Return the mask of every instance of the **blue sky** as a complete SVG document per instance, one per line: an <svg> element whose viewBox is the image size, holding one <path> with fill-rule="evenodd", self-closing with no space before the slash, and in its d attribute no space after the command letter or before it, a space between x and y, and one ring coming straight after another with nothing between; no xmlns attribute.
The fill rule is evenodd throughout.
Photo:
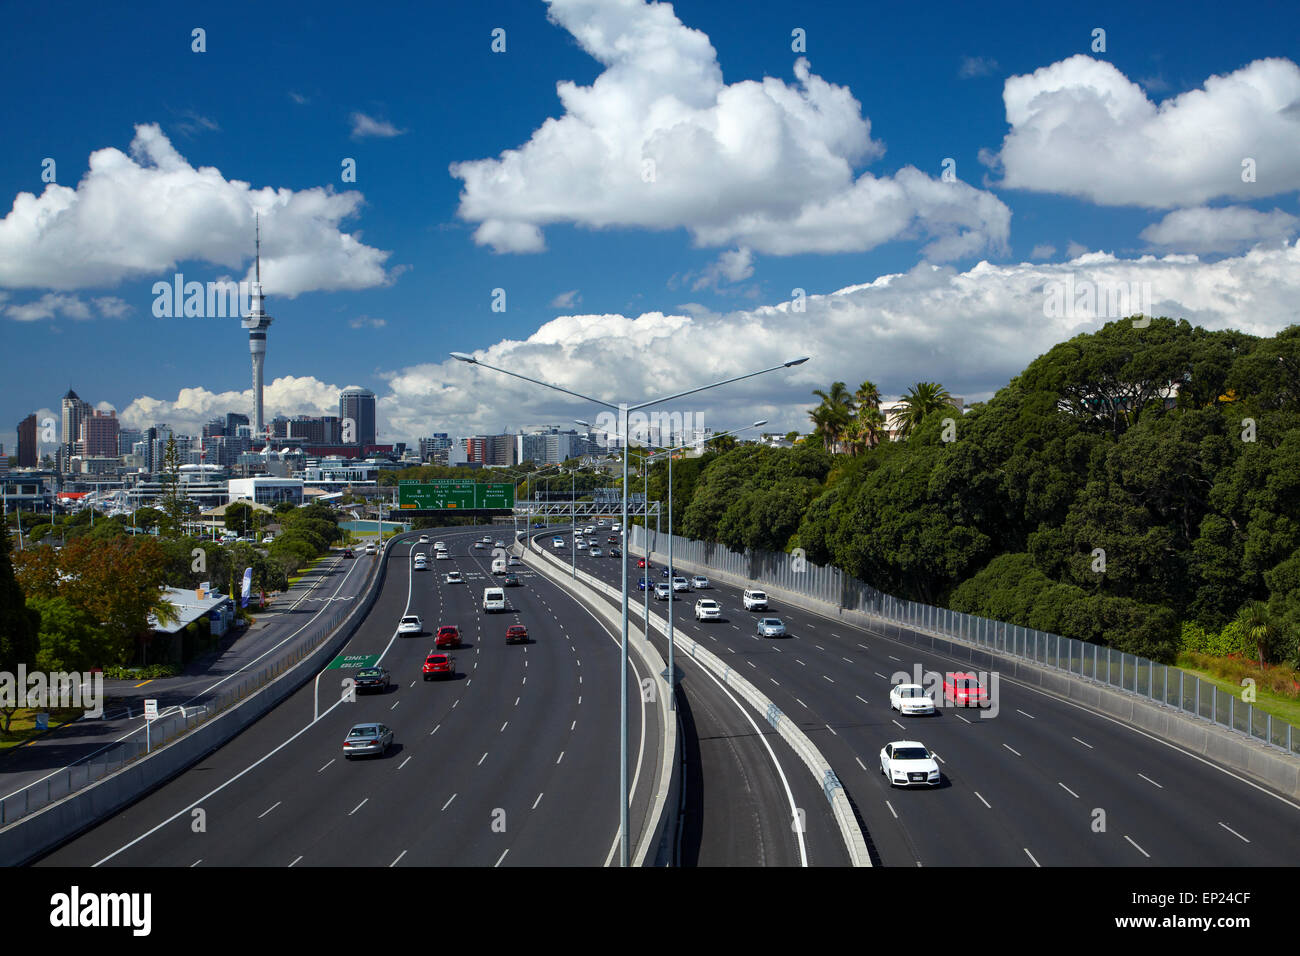
<svg viewBox="0 0 1300 956"><path fill-rule="evenodd" d="M685 407L722 429L758 410L783 427L804 427L810 388L871 377L890 395L923 377L982 398L1050 344L1102 323L1033 321L1044 280L1153 281L1158 312L1265 334L1295 320L1298 111L1273 120L1293 94L1299 14L1295 5L1151 4L836 4L676 2L673 18L631 0L572 0L520 2L386 5L381 16L355 4L249 4L12 5L3 10L0 181L0 290L0 440L12 455L16 422L34 409L54 409L69 385L91 403L109 403L130 423L190 425L227 410L246 411L250 360L237 319L154 317L152 285L178 271L199 282L246 274L253 236L240 253L237 226L254 205L240 183L300 197L268 212L262 230L270 328L267 413L335 413L336 389L361 384L379 393L381 438L522 427L589 416L590 408L444 362L449 350L471 351L602 398L637 398L748 371L806 351L814 362ZM795 66L856 100L861 126L814 111L811 130L790 121L773 147L760 124L743 133L774 157L767 173L679 138L655 154L679 118L661 97L694 95L682 64L708 69L710 44L725 87L773 78L775 103L801 89ZM583 140L562 129L515 172L515 198L468 186L448 168L524 148L548 119L566 116L555 83L589 87L608 70L574 36L594 22L614 47L662 44L665 54L609 67L618 86L590 100L613 155L661 155L671 189L611 192ZM1148 123L1147 135L1214 143L1229 174L1247 150L1259 153L1258 183L1246 191L1219 172L1143 169L1147 159L1113 160L1126 123ZM1067 90L1009 149L1004 83L1055 65ZM800 177L833 179L840 168L902 186L884 206L857 208L841 231L821 201L867 202L833 185L804 190ZM1196 130L1204 103L1166 114L1162 104L1269 57L1285 61L1206 95L1241 127ZM16 197L43 194L42 162L49 157L68 196L29 218ZM1102 123L1096 109L1127 82L1153 105ZM122 154L95 193L79 189L93 152L113 148ZM220 175L151 176L168 145L184 168L213 167ZM954 159L961 199L934 199L945 157ZM1227 296L1221 278L1246 270L1265 292ZM137 126L158 125L152 160L130 153ZM1043 129L1085 132L1070 147L1043 135ZM725 102L715 115L743 121L752 108ZM796 287L812 298L804 314L786 308ZM343 159L356 159L356 183L340 181ZM206 30L206 52L191 51L193 27ZM831 296L896 273L900 281ZM489 49L496 27L506 30L504 54ZM1091 51L1095 27L1106 30L1106 52ZM505 289L506 311L492 312L493 289ZM806 52L792 51L793 29L806 31ZM507 221L507 231L476 233L485 221ZM95 223L122 224L90 238Z"/></svg>

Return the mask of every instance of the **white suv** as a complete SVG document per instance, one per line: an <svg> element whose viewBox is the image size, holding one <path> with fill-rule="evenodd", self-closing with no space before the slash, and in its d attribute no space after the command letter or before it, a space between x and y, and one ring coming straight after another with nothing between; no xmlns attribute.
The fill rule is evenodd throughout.
<svg viewBox="0 0 1300 956"><path fill-rule="evenodd" d="M721 616L721 609L719 603L711 599L699 599L695 605L695 616L697 621L710 620L720 620Z"/></svg>
<svg viewBox="0 0 1300 956"><path fill-rule="evenodd" d="M743 605L746 610L768 610L768 599L765 592L757 589L746 589L743 593Z"/></svg>

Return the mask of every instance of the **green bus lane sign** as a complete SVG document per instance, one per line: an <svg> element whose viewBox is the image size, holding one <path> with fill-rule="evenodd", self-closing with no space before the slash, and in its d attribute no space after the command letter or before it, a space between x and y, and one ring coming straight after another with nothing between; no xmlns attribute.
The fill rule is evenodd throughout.
<svg viewBox="0 0 1300 956"><path fill-rule="evenodd" d="M379 658L380 654L341 654L330 663L326 669L362 669L374 666Z"/></svg>

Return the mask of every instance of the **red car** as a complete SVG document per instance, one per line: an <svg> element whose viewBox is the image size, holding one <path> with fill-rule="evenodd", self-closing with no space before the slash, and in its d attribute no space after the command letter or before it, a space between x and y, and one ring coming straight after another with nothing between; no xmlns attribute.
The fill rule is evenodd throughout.
<svg viewBox="0 0 1300 956"><path fill-rule="evenodd" d="M637 563L638 568L646 568L646 562L644 558L641 559L638 559L638 565Z"/></svg>
<svg viewBox="0 0 1300 956"><path fill-rule="evenodd" d="M518 642L528 643L528 635L526 627L522 625L512 625L507 628L505 639L507 644Z"/></svg>
<svg viewBox="0 0 1300 956"><path fill-rule="evenodd" d="M461 637L457 626L451 625L443 625L438 628L436 635L435 644L437 648L449 647L461 647Z"/></svg>
<svg viewBox="0 0 1300 956"><path fill-rule="evenodd" d="M987 693L977 679L975 674L964 672L946 673L943 683L943 694L946 699L960 706L983 706L989 703Z"/></svg>
<svg viewBox="0 0 1300 956"><path fill-rule="evenodd" d="M432 653L427 657L423 667L423 676L425 681L431 680L435 677L453 677L455 673L455 660L450 654Z"/></svg>

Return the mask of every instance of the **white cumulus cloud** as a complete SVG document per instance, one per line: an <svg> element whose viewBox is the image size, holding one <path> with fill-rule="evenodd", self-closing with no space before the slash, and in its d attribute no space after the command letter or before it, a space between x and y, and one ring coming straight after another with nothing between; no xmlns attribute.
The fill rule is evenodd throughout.
<svg viewBox="0 0 1300 956"><path fill-rule="evenodd" d="M336 193L331 189L253 188L249 183L226 179L215 167L193 167L155 124L137 125L128 155L111 146L91 153L88 170L76 188L50 183L40 196L18 192L10 212L0 222L0 287L62 290L106 287L147 276L169 281L179 261L203 262L234 269L251 262L255 211L261 214L263 280L269 294L292 297L307 291L369 288L390 282L383 265L389 253L363 244L357 237L340 230L340 223L358 214L364 200L359 192Z"/></svg>
<svg viewBox="0 0 1300 956"><path fill-rule="evenodd" d="M636 0L550 0L550 17L606 68L589 87L562 80L556 87L565 115L545 120L525 145L505 151L497 158L451 164L451 174L464 181L458 215L478 225L474 240L499 252L538 252L545 248L542 226L564 222L590 227L686 228L700 246L735 245L770 254L864 251L894 239L929 239L924 254L937 261L1005 248L1011 213L995 196L960 182L943 183L908 166L893 176L855 175L855 166L881 156L884 147L870 137L870 123L849 90L816 76L806 58L795 61L793 85L774 77L725 85L715 51L704 33L684 26L669 4Z"/></svg>
<svg viewBox="0 0 1300 956"><path fill-rule="evenodd" d="M1156 103L1113 65L1081 54L1005 81L1003 97L1009 130L999 154L981 157L991 165L1002 165L1002 187L1079 196L1098 204L1167 208L1202 203L1214 198L1253 199L1300 190L1300 67L1286 58L1259 59L1229 74L1210 76L1201 87ZM1253 162L1253 181L1243 181L1244 161Z"/></svg>
<svg viewBox="0 0 1300 956"><path fill-rule="evenodd" d="M1177 251L1208 253L1233 251L1267 241L1282 242L1295 234L1300 219L1276 208L1267 214L1241 205L1220 208L1200 207L1175 210L1142 231L1140 237L1152 245Z"/></svg>

